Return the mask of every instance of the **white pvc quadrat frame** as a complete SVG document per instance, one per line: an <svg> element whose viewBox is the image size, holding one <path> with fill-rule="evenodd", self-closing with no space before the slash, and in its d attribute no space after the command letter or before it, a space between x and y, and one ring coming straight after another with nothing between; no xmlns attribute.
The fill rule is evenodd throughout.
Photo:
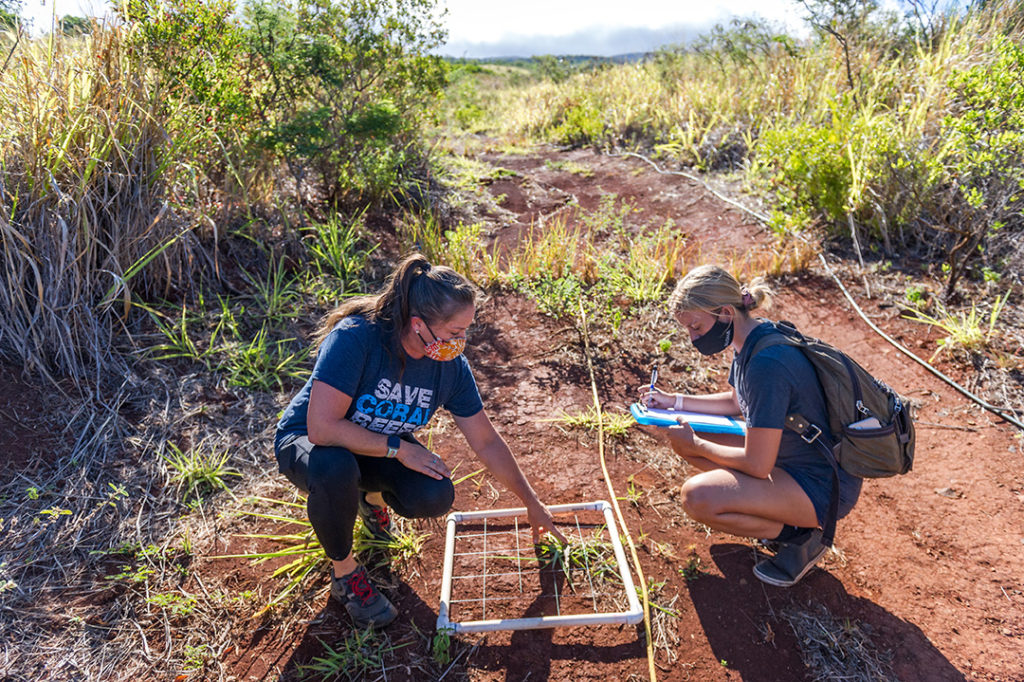
<svg viewBox="0 0 1024 682"><path fill-rule="evenodd" d="M449 619L451 600L456 532L456 524L463 522L521 516L526 514L526 508L514 508L450 513L446 520L447 526L443 572L437 629L460 633L484 632L502 630L520 630L612 624L638 624L643 618L643 610L639 603L614 519L611 505L604 500L594 502L554 505L547 506L552 515L586 510L603 512L629 608L627 611L568 614L506 619L494 619L454 622Z"/></svg>

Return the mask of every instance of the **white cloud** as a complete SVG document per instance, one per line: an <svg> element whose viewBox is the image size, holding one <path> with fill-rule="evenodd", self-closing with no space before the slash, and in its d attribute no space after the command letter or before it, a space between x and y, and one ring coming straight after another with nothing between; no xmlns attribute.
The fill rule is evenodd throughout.
<svg viewBox="0 0 1024 682"><path fill-rule="evenodd" d="M760 16L796 31L801 23L799 7L795 0L730 0L726 2L670 2L662 0L519 0L515 2L497 3L475 0L443 0L441 4L448 8L445 23L449 31L449 42L439 52L446 55L475 57L524 56L539 54L584 54L609 56L626 52L650 51L666 44L682 42L718 23L725 23L732 17Z"/></svg>
<svg viewBox="0 0 1024 682"><path fill-rule="evenodd" d="M441 54L472 57L525 56L540 54L583 54L608 56L618 54L650 51L667 44L684 42L716 23L728 21L730 17L758 16L787 26L792 32L799 29L802 12L797 0L734 0L699 2L676 0L517 0L510 2L493 2L489 0L438 0L438 6L448 9L444 21L449 33L449 43L437 51ZM40 32L49 28L53 15L103 16L111 13L110 3L103 0L26 0L21 14L32 20L34 30Z"/></svg>

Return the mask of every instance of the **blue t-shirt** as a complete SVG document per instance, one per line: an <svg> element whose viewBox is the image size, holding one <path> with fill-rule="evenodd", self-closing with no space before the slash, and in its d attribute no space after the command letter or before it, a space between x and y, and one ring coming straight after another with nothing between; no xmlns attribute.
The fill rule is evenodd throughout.
<svg viewBox="0 0 1024 682"><path fill-rule="evenodd" d="M735 388L741 410L748 428L783 429L776 465L791 474L812 499L821 519L822 503L826 504L831 494L832 466L815 445L805 441L794 431L783 427L787 414L798 413L823 429L823 436L831 440L824 394L812 364L797 347L782 344L766 347L751 358L750 353L757 341L767 334L780 334L769 322L762 322L751 331L730 367L729 384ZM840 469L840 517L850 510L859 495L862 480ZM823 501L821 492L826 493Z"/></svg>
<svg viewBox="0 0 1024 682"><path fill-rule="evenodd" d="M470 417L484 408L468 360L462 355L453 360L442 362L427 358L413 359L406 356L404 371L398 358L389 352L389 342L379 325L359 316L350 316L340 321L321 344L310 379L288 405L277 427L277 439L292 434L307 434L307 411L313 380L321 381L353 398L345 418L371 431L386 434L410 433L424 427L440 405L457 417Z"/></svg>

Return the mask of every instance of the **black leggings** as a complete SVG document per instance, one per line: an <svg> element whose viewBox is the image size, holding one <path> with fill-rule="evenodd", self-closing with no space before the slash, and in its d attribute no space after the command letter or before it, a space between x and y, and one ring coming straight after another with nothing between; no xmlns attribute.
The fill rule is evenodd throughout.
<svg viewBox="0 0 1024 682"><path fill-rule="evenodd" d="M315 446L306 435L288 435L277 439L275 450L280 472L299 488L308 494L307 509L309 520L327 556L334 560L344 560L352 550L354 522L358 512L358 496L364 492L381 492L386 503L405 518L429 518L441 516L450 509L454 500L454 487L449 477L438 480L407 468L396 459L357 455L342 447Z"/></svg>

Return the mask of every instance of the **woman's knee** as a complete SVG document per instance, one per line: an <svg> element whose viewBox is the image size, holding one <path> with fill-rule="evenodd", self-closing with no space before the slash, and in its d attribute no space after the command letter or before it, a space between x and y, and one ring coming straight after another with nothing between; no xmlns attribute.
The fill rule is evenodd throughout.
<svg viewBox="0 0 1024 682"><path fill-rule="evenodd" d="M432 480L427 484L419 486L413 491L407 491L400 498L392 493L384 493L384 499L402 516L408 518L434 518L446 514L451 508L454 501L454 487L450 479L446 478L439 480Z"/></svg>
<svg viewBox="0 0 1024 682"><path fill-rule="evenodd" d="M343 448L317 446L310 454L307 475L310 492L317 487L322 489L339 490L350 488L354 491L358 489L360 478L360 471L354 456L351 452Z"/></svg>
<svg viewBox="0 0 1024 682"><path fill-rule="evenodd" d="M707 484L698 476L694 476L685 482L681 489L681 502L683 510L692 518L699 520L712 518L718 513L720 506L720 501L717 488Z"/></svg>

